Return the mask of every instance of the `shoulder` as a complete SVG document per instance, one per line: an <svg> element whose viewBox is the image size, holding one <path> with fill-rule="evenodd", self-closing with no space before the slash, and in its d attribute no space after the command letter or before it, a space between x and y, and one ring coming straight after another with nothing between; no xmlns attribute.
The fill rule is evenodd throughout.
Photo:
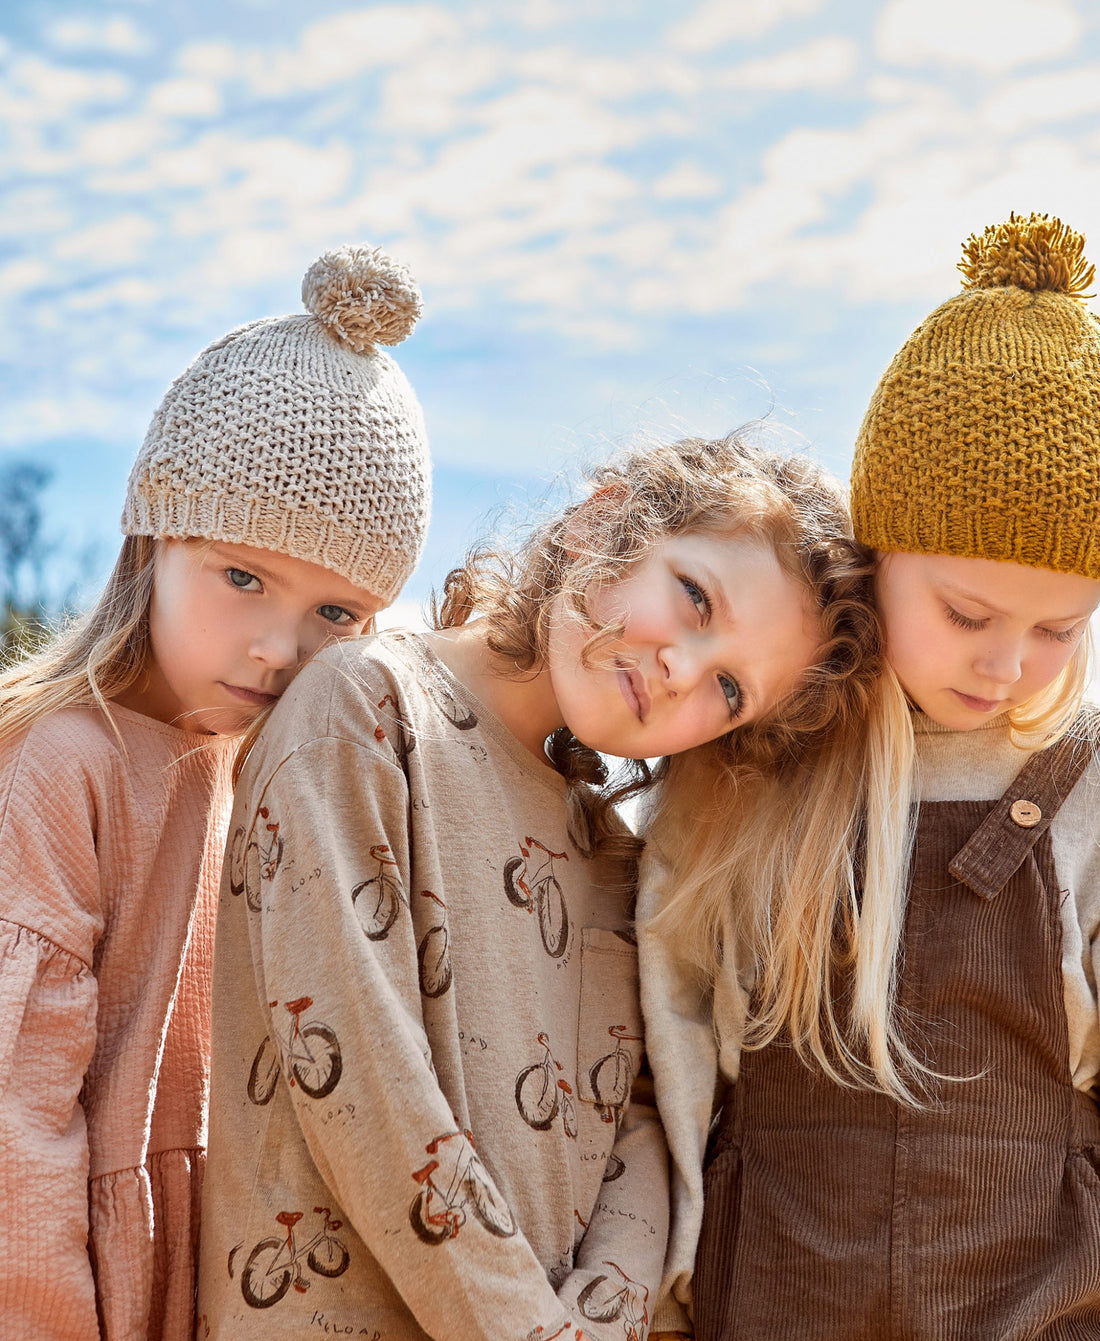
<svg viewBox="0 0 1100 1341"><path fill-rule="evenodd" d="M303 667L272 711L249 756L246 773L250 781L273 774L292 757L312 756L350 746L376 753L391 764L402 752L401 732L412 721L417 697L416 649L404 645L413 636L384 634L346 640L330 645Z"/></svg>
<svg viewBox="0 0 1100 1341"><path fill-rule="evenodd" d="M98 707L70 706L49 714L25 730L0 743L0 780L9 785L17 778L31 783L37 776L47 780L51 790L68 788L80 781L84 784L109 777L125 766L125 752L103 712Z"/></svg>

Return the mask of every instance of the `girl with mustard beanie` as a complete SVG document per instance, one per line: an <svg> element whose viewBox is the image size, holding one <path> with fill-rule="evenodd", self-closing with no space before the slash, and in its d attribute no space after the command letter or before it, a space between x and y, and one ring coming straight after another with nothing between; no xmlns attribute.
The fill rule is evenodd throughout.
<svg viewBox="0 0 1100 1341"><path fill-rule="evenodd" d="M831 833L810 833L784 789L760 799L747 779L742 807L688 842L672 795L651 830L655 853L643 884L643 998L657 1094L673 1154L674 1224L658 1326L706 1337L995 1341L1100 1337L1100 809L1096 716L1083 707L1090 617L1100 601L1100 324L1082 299L1093 278L1081 237L1051 217L1010 218L966 243L962 292L934 311L901 348L877 387L858 437L850 492L856 536L877 555L876 586L889 663L857 753L868 764L861 809L838 807ZM786 826L804 864L762 869L753 859L762 824ZM712 862L692 864L709 840Z"/></svg>
<svg viewBox="0 0 1100 1341"><path fill-rule="evenodd" d="M307 272L302 292L310 313L246 324L211 345L174 381L154 417L128 482L120 557L96 606L32 657L0 675L0 1331L70 1341L193 1338L199 1201L205 1154L210 1042L211 959L216 897L230 811L230 769L237 740L320 647L361 633L400 590L419 556L427 525L429 466L422 415L409 383L379 344L397 344L421 311L419 292L405 268L374 248L346 247L327 253Z"/></svg>

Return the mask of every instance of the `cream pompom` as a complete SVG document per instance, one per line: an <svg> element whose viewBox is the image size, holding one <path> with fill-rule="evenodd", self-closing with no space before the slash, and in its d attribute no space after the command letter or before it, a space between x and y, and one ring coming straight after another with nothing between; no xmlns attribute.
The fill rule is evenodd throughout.
<svg viewBox="0 0 1100 1341"><path fill-rule="evenodd" d="M357 353L366 354L377 344L397 345L410 333L422 311L421 293L407 267L377 247L345 245L326 252L312 264L303 279L302 298L306 308L318 318L332 334Z"/></svg>

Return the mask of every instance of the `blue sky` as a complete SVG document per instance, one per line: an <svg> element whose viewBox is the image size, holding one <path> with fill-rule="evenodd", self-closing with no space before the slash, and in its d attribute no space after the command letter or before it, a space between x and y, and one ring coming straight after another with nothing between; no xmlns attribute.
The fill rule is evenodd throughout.
<svg viewBox="0 0 1100 1341"><path fill-rule="evenodd" d="M408 592L418 600L474 536L485 509L539 492L546 476L643 434L718 433L764 413L783 436L846 474L857 423L880 371L919 318L954 291L962 239L1013 210L1055 212L1093 240L1088 254L1100 262L1100 6L1083 0L697 0L675 6L635 0L513 0L375 5L244 0L124 0L102 5L13 0L0 19L0 155L5 198L0 214L0 451L51 465L50 529L66 550L94 548L96 578L113 558L126 471L164 386L203 345L240 321L298 309L300 277L317 253L344 240L380 244L409 263L425 291L425 318L397 355L425 403L437 469L436 510L428 553Z"/></svg>

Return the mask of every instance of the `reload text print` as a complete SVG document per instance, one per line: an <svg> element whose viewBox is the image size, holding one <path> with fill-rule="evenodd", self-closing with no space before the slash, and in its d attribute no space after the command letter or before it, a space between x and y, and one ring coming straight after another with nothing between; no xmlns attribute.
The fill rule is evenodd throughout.
<svg viewBox="0 0 1100 1341"><path fill-rule="evenodd" d="M257 852L261 882L273 879L283 856L284 842L279 833L279 821L272 821L268 807L260 807L252 832L257 836L246 843L247 830L243 824L235 827L230 846L230 872L229 879L231 894L238 896L245 891L248 906L255 911L261 907L261 888L248 880L247 859L253 851Z"/></svg>
<svg viewBox="0 0 1100 1341"><path fill-rule="evenodd" d="M418 1236L426 1243L437 1244L456 1236L466 1222L468 1209L485 1229L497 1237L506 1238L516 1234L516 1224L510 1208L496 1189L476 1153L471 1132L457 1130L435 1137L424 1149L432 1157L426 1165L411 1175L420 1188L410 1207L410 1221Z"/></svg>
<svg viewBox="0 0 1100 1341"><path fill-rule="evenodd" d="M508 858L504 867L504 888L510 903L531 913L537 912L540 932L545 951L553 958L560 958L567 948L569 936L569 921L567 905L559 882L554 873L554 861L568 861L568 853L553 852L536 839L528 836L519 846L521 856Z"/></svg>
<svg viewBox="0 0 1100 1341"><path fill-rule="evenodd" d="M594 1322L611 1322L617 1319L622 1321L626 1341L640 1341L648 1324L648 1291L646 1287L630 1279L614 1262L606 1261L602 1264L617 1273L615 1277L604 1275L597 1276L582 1289L578 1296L578 1307L582 1315Z"/></svg>
<svg viewBox="0 0 1100 1341"><path fill-rule="evenodd" d="M313 1099L325 1098L336 1087L342 1072L341 1052L337 1036L330 1026L318 1020L301 1022L302 1015L314 1003L307 995L284 1004L290 1019L286 1023L286 1036L265 1036L253 1060L247 1084L248 1097L255 1105L267 1104L274 1093L281 1070L286 1070L292 1086L296 1084ZM279 1003L275 1001L268 1004L274 1010Z"/></svg>
<svg viewBox="0 0 1100 1341"><path fill-rule="evenodd" d="M641 1042L640 1036L628 1034L626 1025L612 1025L608 1031L615 1042L615 1050L599 1059L590 1069L589 1076L598 1111L605 1122L613 1123L618 1127L630 1092L633 1079L633 1061L629 1052L622 1046L623 1042Z"/></svg>
<svg viewBox="0 0 1100 1341"><path fill-rule="evenodd" d="M285 1237L271 1237L261 1240L250 1252L241 1275L241 1289L245 1302L253 1308L269 1308L280 1301L293 1283L295 1291L306 1293L312 1284L302 1273L303 1259L312 1271L324 1277L335 1278L347 1270L350 1259L349 1251L336 1234L343 1222L332 1218L327 1207L313 1207L314 1214L322 1217L322 1223L310 1240L299 1246L295 1241L294 1228L303 1215L301 1211L284 1211L277 1214L275 1219L285 1230ZM233 1277L234 1259L241 1246L237 1245L229 1255L229 1276Z"/></svg>
<svg viewBox="0 0 1100 1341"><path fill-rule="evenodd" d="M388 845L379 844L370 847L370 857L378 863L378 872L352 889L352 902L361 926L369 940L385 940L405 900L397 869L397 864Z"/></svg>
<svg viewBox="0 0 1100 1341"><path fill-rule="evenodd" d="M542 1131L549 1129L560 1112L565 1135L574 1140L577 1135L577 1122L571 1087L565 1079L556 1074L564 1069L552 1055L548 1034L539 1033L536 1040L545 1050L541 1060L522 1069L517 1076L515 1086L515 1097L518 1110L526 1123L534 1129Z"/></svg>
<svg viewBox="0 0 1100 1341"><path fill-rule="evenodd" d="M421 890L421 895L439 906L439 921L426 932L418 946L418 970L420 990L428 998L438 998L446 993L452 983L452 971L449 953L449 931L447 923L447 910L445 902L430 890Z"/></svg>

